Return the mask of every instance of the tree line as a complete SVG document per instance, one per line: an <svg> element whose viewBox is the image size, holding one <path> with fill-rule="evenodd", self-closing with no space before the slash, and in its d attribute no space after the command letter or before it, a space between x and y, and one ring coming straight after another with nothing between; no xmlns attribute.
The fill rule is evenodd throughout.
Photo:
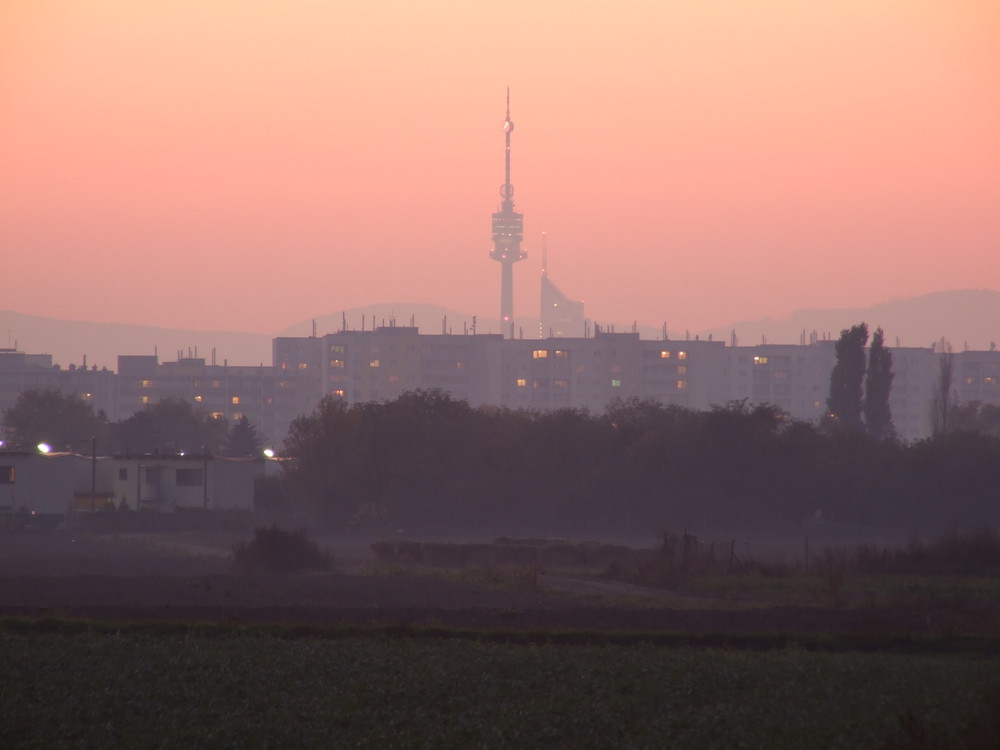
<svg viewBox="0 0 1000 750"><path fill-rule="evenodd" d="M286 478L287 495L337 526L484 529L539 533L641 533L662 528L727 528L797 524L818 512L833 523L907 528L994 525L998 522L995 493L1000 477L1000 439L975 432L954 432L912 444L877 438L865 431L830 430L790 418L774 406L734 402L702 412L645 401L618 402L600 416L573 409L542 413L470 406L438 391L415 392L388 402L348 405L329 397L311 414L295 420L285 443L285 455L296 460Z"/></svg>
<svg viewBox="0 0 1000 750"><path fill-rule="evenodd" d="M189 402L179 398L169 397L136 412L128 418L113 423L77 396L54 390L26 390L20 394L14 405L3 413L4 441L8 446L32 449L43 442L55 450L71 450L81 452L89 448L90 440L95 440L97 449L103 454L192 453L206 452L234 456L258 455L261 447L256 427L243 417L230 425L224 420L193 408Z"/></svg>
<svg viewBox="0 0 1000 750"><path fill-rule="evenodd" d="M451 528L546 533L633 534L666 527L710 528L797 523L819 512L832 523L909 528L998 524L995 489L1000 483L1000 406L955 403L951 396L950 363L944 357L934 403L934 437L908 444L897 439L889 407L893 359L878 328L866 353L868 329L863 323L841 332L825 415L817 425L793 419L773 405L735 401L703 412L646 401L617 402L599 416L577 409L537 412L488 407L475 408L440 391L415 391L390 402L346 403L330 397L291 424L283 452L289 468L280 481L266 481L268 502L308 509L335 526ZM45 440L56 448L81 450L92 435L103 453L208 452L250 456L261 454L256 429L245 417L231 426L177 398L167 398L113 424L77 397L53 391L25 391L3 417L7 441L29 447Z"/></svg>

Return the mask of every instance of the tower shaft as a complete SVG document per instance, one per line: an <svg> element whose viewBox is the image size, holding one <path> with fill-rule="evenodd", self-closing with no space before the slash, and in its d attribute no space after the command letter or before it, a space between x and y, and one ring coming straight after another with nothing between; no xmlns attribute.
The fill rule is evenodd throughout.
<svg viewBox="0 0 1000 750"><path fill-rule="evenodd" d="M500 187L501 203L500 210L492 215L492 228L493 248L490 254L491 258L501 263L501 292L500 309L501 331L504 336L513 338L513 278L512 265L528 256L520 246L523 236L523 215L514 210L514 190L511 180L511 135L514 126L510 118L508 88L506 117L503 126L505 137L505 183Z"/></svg>

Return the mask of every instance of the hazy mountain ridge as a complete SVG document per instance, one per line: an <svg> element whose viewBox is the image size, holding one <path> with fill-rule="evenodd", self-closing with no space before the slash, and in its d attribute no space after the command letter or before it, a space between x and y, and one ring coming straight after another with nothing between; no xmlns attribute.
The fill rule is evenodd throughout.
<svg viewBox="0 0 1000 750"><path fill-rule="evenodd" d="M740 345L755 345L764 341L775 344L798 344L804 332L807 342L814 329L820 337L836 338L842 329L865 320L873 331L879 325L885 330L888 345L926 347L945 337L955 349L989 349L992 342L1000 342L1000 290L972 289L929 293L917 297L896 299L866 308L799 310L782 319L765 318L689 334L728 342L734 330ZM213 347L217 364L248 365L271 364L272 335L229 331L197 331L118 323L67 321L0 310L0 330L8 334L0 345L34 354L51 354L58 365L82 365L85 354L88 366L117 368L117 355L158 353L161 361L173 361L179 352L195 354L211 363ZM311 336L314 321L318 336L342 330L371 330L374 325L417 326L422 333L473 333L499 333L499 320L469 315L434 304L380 303L320 316L294 324L274 336ZM538 337L538 319L518 318L514 335L530 338ZM636 329L643 338L659 338L663 329L640 324ZM688 333L670 330L670 338L683 339ZM632 330L630 324L614 327L619 331Z"/></svg>
<svg viewBox="0 0 1000 750"><path fill-rule="evenodd" d="M186 357L189 351L211 363L213 347L218 364L249 365L270 364L272 357L271 335L225 331L198 331L129 324L63 320L23 314L10 311L0 311L0 330L7 335L0 341L0 345L33 354L51 354L54 363L65 367L71 364L82 365L85 357L88 367L95 365L116 370L118 355L151 355L157 352L161 361L173 361L181 350Z"/></svg>
<svg viewBox="0 0 1000 750"><path fill-rule="evenodd" d="M711 333L714 338L729 341L734 330L740 345L759 345L764 337L768 343L798 344L804 332L806 342L814 330L820 338L838 338L841 330L864 321L873 332L880 325L885 332L887 344L915 347L928 347L943 338L948 340L956 351L966 348L980 350L989 349L992 342L1000 342L1000 291L985 289L969 289L928 293L916 297L895 299L865 308L799 310L782 319L763 318L755 321L745 321L701 333L703 337Z"/></svg>

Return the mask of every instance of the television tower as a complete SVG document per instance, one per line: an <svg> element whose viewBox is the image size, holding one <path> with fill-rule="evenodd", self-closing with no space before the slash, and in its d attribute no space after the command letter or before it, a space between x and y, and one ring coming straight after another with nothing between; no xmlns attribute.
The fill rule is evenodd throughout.
<svg viewBox="0 0 1000 750"><path fill-rule="evenodd" d="M520 244L523 238L523 214L514 211L514 189L511 183L510 165L511 149L511 134L514 128L510 115L508 86L506 117L502 127L505 137L505 182L500 189L502 201L500 210L492 215L492 235L494 246L489 256L501 264L501 301L500 310L501 332L505 337L514 338L513 298L513 264L527 257L527 252L521 249Z"/></svg>

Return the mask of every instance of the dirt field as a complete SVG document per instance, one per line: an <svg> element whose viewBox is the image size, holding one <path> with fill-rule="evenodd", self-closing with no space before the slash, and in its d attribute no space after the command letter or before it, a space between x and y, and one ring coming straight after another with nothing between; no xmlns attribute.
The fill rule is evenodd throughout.
<svg viewBox="0 0 1000 750"><path fill-rule="evenodd" d="M53 615L105 619L334 624L439 625L489 629L560 629L713 633L932 633L949 627L941 617L903 609L772 607L729 609L656 590L563 573L539 575L537 588L526 591L507 590L471 576L373 565L368 554L368 539L320 539L336 560L334 573L291 576L251 576L234 573L229 552L241 534L166 534L85 536L59 532L0 536L0 615L45 616ZM962 631L1000 636L1000 616L990 612L962 624Z"/></svg>

